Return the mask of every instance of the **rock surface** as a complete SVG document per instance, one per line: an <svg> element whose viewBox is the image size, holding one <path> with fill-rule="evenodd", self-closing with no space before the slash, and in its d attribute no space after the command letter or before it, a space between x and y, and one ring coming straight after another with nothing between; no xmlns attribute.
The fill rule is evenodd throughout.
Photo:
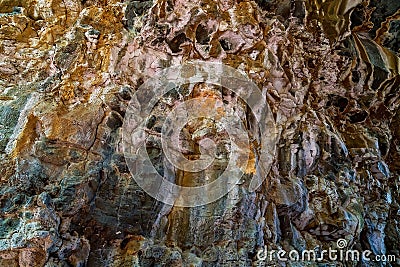
<svg viewBox="0 0 400 267"><path fill-rule="evenodd" d="M155 1L41 0L16 1L0 0L0 266L258 266L256 255L260 248L295 250L335 248L337 239L346 238L349 248L372 251L376 255L396 255L396 262L326 262L324 266L400 266L400 103L399 48L400 2L396 0L327 0L262 0L252 1L230 0L159 0ZM245 73L264 93L276 120L279 136L271 170L261 188L254 193L247 190L252 171L251 165L242 181L228 195L209 205L193 208L170 207L154 200L138 187L128 170L121 146L121 129L126 110L132 95L145 80L164 68L177 65L190 60L221 62ZM163 159L157 134L168 112L174 106L173 102L154 110L148 149L155 166L164 171ZM193 150L196 127L211 130L215 126L198 122L187 126L187 156L197 155ZM276 260L265 266L320 266L312 262L280 262ZM224 99L229 93L206 86L198 91ZM172 174L180 184L193 177L178 170ZM217 176L227 161L223 161L206 175ZM242 118L251 129L251 121L246 114Z"/></svg>

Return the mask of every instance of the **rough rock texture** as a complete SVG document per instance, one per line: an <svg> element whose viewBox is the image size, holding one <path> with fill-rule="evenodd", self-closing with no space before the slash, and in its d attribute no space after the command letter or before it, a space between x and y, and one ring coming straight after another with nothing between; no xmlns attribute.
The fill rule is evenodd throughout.
<svg viewBox="0 0 400 267"><path fill-rule="evenodd" d="M400 266L400 101L399 86L400 2L396 0L261 0L253 1L231 0L161 0L153 1L48 0L0 0L0 266L255 266L257 250L265 245L272 249L309 249L335 247L337 238L345 238L353 249L369 249L375 254L392 254L398 257L390 266ZM143 82L161 69L194 59L224 63L246 73L266 95L278 126L279 139L272 169L262 187L252 194L247 189L252 171L224 198L209 205L195 208L168 207L152 199L135 184L125 163L121 147L121 125L131 96ZM164 169L156 133L149 141L148 149L157 167ZM174 106L172 102L156 111L151 129L155 134L166 113ZM382 266L386 263L335 261L330 266L349 265ZM222 98L230 93L207 87L204 91ZM269 262L273 264L293 266L311 266L315 263ZM183 183L185 175L176 171L176 181ZM217 177L219 168L209 174ZM188 130L189 141L194 133Z"/></svg>

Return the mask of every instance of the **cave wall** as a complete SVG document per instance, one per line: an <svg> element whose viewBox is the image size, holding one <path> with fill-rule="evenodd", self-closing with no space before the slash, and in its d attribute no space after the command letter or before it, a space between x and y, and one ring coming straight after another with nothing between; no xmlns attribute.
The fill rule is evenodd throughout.
<svg viewBox="0 0 400 267"><path fill-rule="evenodd" d="M352 249L370 250L375 254L392 254L398 257L390 266L400 266L399 186L400 182L399 36L400 2L393 0L382 1L262 0L252 1L230 0L159 0L155 1L39 0L16 1L0 0L0 231L0 266L255 266L257 250L266 246L270 249L301 250L335 246L337 239L344 238ZM125 162L121 141L124 117L133 94L148 79L164 68L178 65L193 60L224 63L246 74L265 95L276 123L278 138L272 166L262 186L253 193L247 188L254 171L250 165L241 183L219 200L208 205L190 208L168 206L151 198L134 181ZM162 171L164 166L159 137L160 125L175 104L168 103L155 109L148 148L155 165ZM202 85L196 90L223 99L229 94L210 85ZM385 266L385 262L332 262L330 266L348 265ZM179 184L194 177L177 170L171 174ZM317 266L317 263L287 263L276 261L269 264L293 266ZM227 160L209 171L206 175L217 176ZM240 109L241 101L228 100ZM251 132L251 120L243 114ZM199 123L207 129L215 126ZM189 142L193 132L188 131Z"/></svg>

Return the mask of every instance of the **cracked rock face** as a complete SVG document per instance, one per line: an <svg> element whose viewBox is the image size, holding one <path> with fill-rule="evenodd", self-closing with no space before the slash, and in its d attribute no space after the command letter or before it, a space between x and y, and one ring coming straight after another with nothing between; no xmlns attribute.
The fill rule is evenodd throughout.
<svg viewBox="0 0 400 267"><path fill-rule="evenodd" d="M386 265L382 262L326 262L332 266L400 266L400 99L399 52L400 2L396 0L377 1L313 0L260 0L252 1L230 0L159 0L155 1L41 0L16 1L0 0L0 266L258 266L256 252L265 246L270 250L306 250L335 248L337 239L346 239L349 249L371 250L372 255L395 255L398 260ZM278 137L275 154L268 155L274 163L262 186L254 192L248 191L249 183L260 155L253 152L242 180L224 197L208 205L191 208L168 206L151 198L132 179L121 147L123 121L132 96L146 80L165 68L193 60L224 63L248 76L260 89L269 105L277 125ZM257 126L245 105L226 89L207 84L197 84L191 94L185 94L187 88L181 88L162 98L149 119L146 147L155 169L180 185L195 185L219 176L229 160L228 138L214 121L205 119L191 122L184 127L181 139L185 157L192 159L199 156L199 141L209 137L218 143L218 162L205 171L195 174L169 168L164 158L159 135L165 118L181 100L204 96L219 100L236 108L251 137ZM281 266L318 266L315 262L282 262L275 258L267 264ZM259 145L255 142L250 146L255 152Z"/></svg>

